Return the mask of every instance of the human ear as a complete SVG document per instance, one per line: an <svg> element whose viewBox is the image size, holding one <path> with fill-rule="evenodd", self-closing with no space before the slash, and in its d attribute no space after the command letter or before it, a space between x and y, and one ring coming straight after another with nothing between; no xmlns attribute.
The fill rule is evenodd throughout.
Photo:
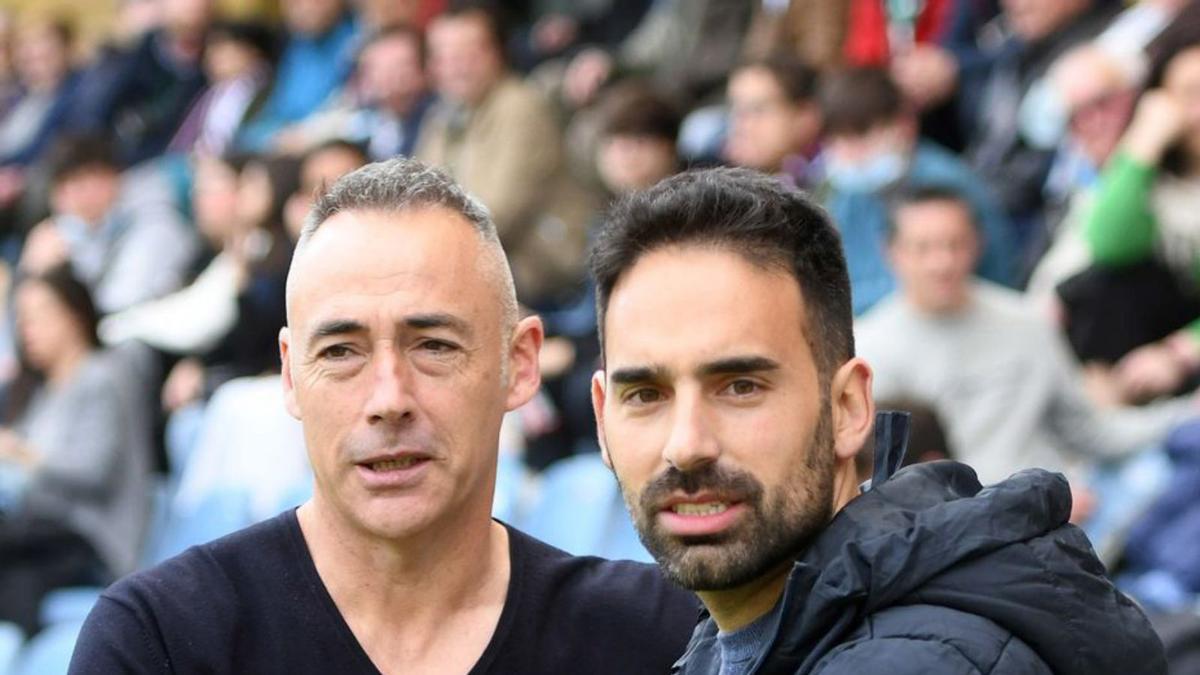
<svg viewBox="0 0 1200 675"><path fill-rule="evenodd" d="M509 368L508 395L506 401L506 409L510 411L520 407L530 400L539 390L541 382L539 363L539 352L544 339L544 330L540 317L531 316L520 320L515 328L509 351Z"/></svg>
<svg viewBox="0 0 1200 675"><path fill-rule="evenodd" d="M874 427L875 407L871 391L872 373L868 364L862 358L852 358L841 366L832 377L830 395L835 455L842 460L852 460L862 447Z"/></svg>

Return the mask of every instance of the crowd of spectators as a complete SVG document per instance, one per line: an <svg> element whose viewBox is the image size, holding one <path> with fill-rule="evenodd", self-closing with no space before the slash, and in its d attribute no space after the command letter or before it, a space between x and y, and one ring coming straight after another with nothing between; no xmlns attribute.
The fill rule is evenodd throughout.
<svg viewBox="0 0 1200 675"><path fill-rule="evenodd" d="M518 523L539 475L597 450L587 382L599 359L593 290L583 271L591 234L611 201L690 167L728 164L762 171L817 196L841 230L851 277L860 353L876 368L875 396L917 414L925 429L909 449L913 458L950 457L972 464L986 484L1034 465L1066 472L1076 495L1074 516L1140 600L1163 611L1200 608L1200 569L1181 569L1150 554L1167 522L1181 538L1200 540L1200 518L1186 516L1200 436L1185 424L1200 411L1200 15L1198 0L616 0L495 2L446 0L292 0L227 17L212 0L122 0L107 43L83 44L71 16L36 7L0 15L0 413L0 616L33 636L46 622L45 599L63 587L104 584L153 558L152 541L179 519L203 518L213 495L241 494L235 524L265 517L303 497L308 479L298 428L279 404L277 332L285 321L284 290L290 253L315 193L366 162L407 155L440 166L488 206L513 269L520 302L546 321L542 395L506 419L497 509Z"/></svg>

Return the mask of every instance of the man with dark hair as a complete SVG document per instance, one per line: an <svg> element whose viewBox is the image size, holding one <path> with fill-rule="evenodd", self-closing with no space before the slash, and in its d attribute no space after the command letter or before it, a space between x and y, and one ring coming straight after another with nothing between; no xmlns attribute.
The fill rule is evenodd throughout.
<svg viewBox="0 0 1200 675"><path fill-rule="evenodd" d="M775 56L744 63L731 74L727 90L727 98L730 111L730 129L724 150L725 156L732 164L783 175L799 187L810 188L819 182L821 174L817 161L819 136L822 128L822 115L817 99L817 76L814 70L795 57Z"/></svg>
<svg viewBox="0 0 1200 675"><path fill-rule="evenodd" d="M986 187L965 164L948 151L918 138L916 117L885 69L855 68L831 74L821 83L820 98L824 116L826 138L824 167L827 178L826 205L842 233L854 296L854 312L859 315L892 291L896 283L883 254L889 200L907 185L935 182L952 186L967 196L981 217L985 243L978 270L985 278L1005 285L1013 282L1016 269L1016 256L1008 221Z"/></svg>
<svg viewBox="0 0 1200 675"><path fill-rule="evenodd" d="M678 170L679 160L675 149L681 123L681 115L673 104L654 91L648 82L628 81L613 86L598 103L600 136L596 150L596 167L602 182L611 194L618 194L647 188Z"/></svg>
<svg viewBox="0 0 1200 675"><path fill-rule="evenodd" d="M1165 673L1163 649L1143 614L1110 584L1083 533L1067 524L1071 495L1063 477L1034 469L983 491L971 468L951 461L915 465L891 476L903 453L904 419L884 415L876 426L876 470L867 492L860 490L854 459L875 424L870 367L854 354L849 281L836 230L819 208L772 177L735 168L684 173L623 201L612 213L596 244L593 260L605 366L593 379L593 399L605 459L615 472L644 544L674 581L696 591L708 609L674 673L895 673L1073 673Z"/></svg>
<svg viewBox="0 0 1200 675"><path fill-rule="evenodd" d="M121 174L112 144L95 136L63 137L52 149L47 161L50 184L51 217L31 229L21 253L20 268L37 273L69 261L77 277L91 289L97 308L105 315L178 289L187 277L199 247L198 239L179 211L169 182L158 167L150 165Z"/></svg>
<svg viewBox="0 0 1200 675"><path fill-rule="evenodd" d="M85 624L71 672L374 673L662 673L678 657L696 615L694 600L665 582L653 566L570 556L491 519L501 419L536 394L542 329L538 317L520 318L510 270L487 210L443 173L412 160L398 159L361 168L339 180L316 201L296 245L287 287L287 325L279 335L285 405L301 422L314 477L314 497L297 509L201 547L118 583L104 594Z"/></svg>

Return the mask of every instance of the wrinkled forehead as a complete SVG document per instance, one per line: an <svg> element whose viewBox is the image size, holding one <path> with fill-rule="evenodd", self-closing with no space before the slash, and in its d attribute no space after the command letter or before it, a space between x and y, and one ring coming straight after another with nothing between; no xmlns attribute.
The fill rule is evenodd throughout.
<svg viewBox="0 0 1200 675"><path fill-rule="evenodd" d="M314 320L328 320L331 314L346 314L340 318L366 319L365 315L385 315L415 311L452 313L478 322L499 321L498 297L480 260L485 254L483 239L462 216L443 208L418 208L398 211L342 211L327 219L297 251L288 279L288 321L293 328Z"/></svg>

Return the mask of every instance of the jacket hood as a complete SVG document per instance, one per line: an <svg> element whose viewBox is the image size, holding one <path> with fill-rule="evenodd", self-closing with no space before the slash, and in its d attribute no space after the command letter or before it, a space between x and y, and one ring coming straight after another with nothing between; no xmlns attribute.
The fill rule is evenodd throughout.
<svg viewBox="0 0 1200 675"><path fill-rule="evenodd" d="M1083 532L1067 523L1071 507L1070 487L1062 475L1031 469L983 489L970 466L948 461L910 466L887 479L898 460L895 450L878 459L876 476L886 479L842 508L810 548L799 557L789 576L770 641L759 656L757 672L807 672L859 627L867 616L893 605L930 605L950 608L986 618L1028 644L1055 673L1121 673L1166 672L1160 643L1142 612L1110 583ZM696 652L715 647L716 624L708 619L698 626L683 662ZM903 435L881 446L903 450ZM904 430L893 425L884 435Z"/></svg>

